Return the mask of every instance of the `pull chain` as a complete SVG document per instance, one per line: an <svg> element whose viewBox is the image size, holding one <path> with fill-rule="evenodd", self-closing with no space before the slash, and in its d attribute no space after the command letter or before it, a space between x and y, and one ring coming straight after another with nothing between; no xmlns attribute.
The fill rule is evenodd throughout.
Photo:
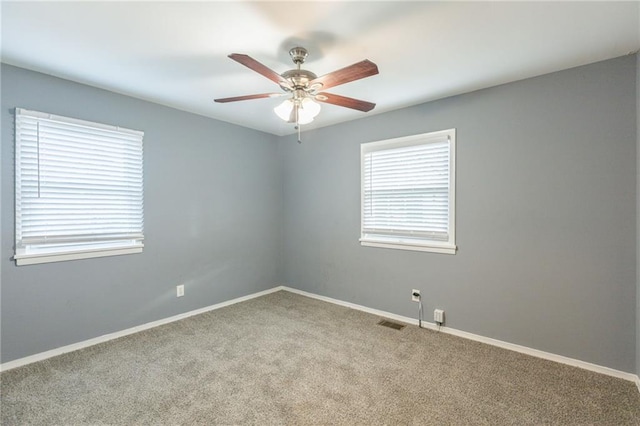
<svg viewBox="0 0 640 426"><path fill-rule="evenodd" d="M299 123L299 106L296 105L295 107L296 113L296 128L298 132L298 143L301 144L301 127Z"/></svg>

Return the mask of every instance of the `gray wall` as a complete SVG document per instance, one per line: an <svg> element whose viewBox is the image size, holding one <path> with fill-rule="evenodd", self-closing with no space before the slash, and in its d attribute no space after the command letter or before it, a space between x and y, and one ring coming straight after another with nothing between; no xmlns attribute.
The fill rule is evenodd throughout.
<svg viewBox="0 0 640 426"><path fill-rule="evenodd" d="M421 289L428 321L436 307L446 310L446 326L630 372L636 372L636 95L636 56L629 56L538 77L304 133L302 146L291 137L281 139L279 147L283 169L285 220L284 275L287 286L415 318L418 307L410 301L411 288ZM365 247L359 245L360 208L359 143L456 127L457 131L457 255L449 255Z"/></svg>
<svg viewBox="0 0 640 426"><path fill-rule="evenodd" d="M1 83L2 165L1 200L1 271L2 363L11 360L260 291L279 284L279 240L281 233L281 191L276 137L266 134L90 87L2 64ZM15 106L136 129L144 130L145 250L141 254L18 267L11 260L14 242L13 111ZM186 283L184 298L175 298L176 285Z"/></svg>
<svg viewBox="0 0 640 426"><path fill-rule="evenodd" d="M636 302L636 374L640 376L640 266L640 180L640 167L637 166L640 164L640 52L636 52L636 112L637 116L636 120L637 154L636 164L637 170L637 185L636 189L637 207L636 211L637 227L636 261L637 275Z"/></svg>

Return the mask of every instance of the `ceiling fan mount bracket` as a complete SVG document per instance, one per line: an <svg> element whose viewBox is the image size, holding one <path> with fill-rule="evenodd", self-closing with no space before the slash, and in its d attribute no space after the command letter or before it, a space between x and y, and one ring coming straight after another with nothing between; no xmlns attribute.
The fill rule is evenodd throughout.
<svg viewBox="0 0 640 426"><path fill-rule="evenodd" d="M308 51L305 48L297 46L289 50L289 54L291 57L294 63L299 66L304 63L308 55Z"/></svg>

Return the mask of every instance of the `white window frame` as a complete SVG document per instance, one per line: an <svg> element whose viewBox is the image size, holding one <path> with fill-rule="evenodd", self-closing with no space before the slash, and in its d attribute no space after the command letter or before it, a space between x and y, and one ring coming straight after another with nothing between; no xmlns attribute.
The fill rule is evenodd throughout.
<svg viewBox="0 0 640 426"><path fill-rule="evenodd" d="M144 132L18 108L15 111L15 252L14 259L18 266L108 256L138 253L143 252L143 211L143 145ZM35 171L38 199L40 195L40 182L46 186L46 178L40 176L41 139L41 129L48 125L52 125L64 132L64 136L55 136L64 144L66 150L75 150L68 143L78 145L78 132L93 134L91 138L104 145L106 140L126 139L133 156L133 164L136 168L134 181L136 186L132 198L116 198L121 203L140 202L139 206L135 204L141 222L135 231L106 231L113 225L95 225L82 235L78 235L76 223L74 231L66 225L70 235L56 235L48 231L34 234L36 228L30 228L25 221L28 216L36 211L29 207L28 198L33 199L33 185ZM65 195L57 201L57 205L67 208L75 204L67 202L69 195ZM55 211L53 204L41 205L37 208L48 214ZM63 152L58 150L55 155L68 163L70 158L77 162L77 157L65 157ZM82 179L95 179L97 175L85 174ZM114 179L99 180L102 185L114 182ZM105 197L104 192L96 191L91 194ZM38 130L35 136L32 129L35 124ZM65 176L63 171L58 171L56 176ZM101 176L108 176L108 172L102 171ZM34 142L37 154L33 154ZM36 155L37 160L27 158ZM83 200L74 192L76 199ZM108 164L99 161L94 164ZM81 208L89 208L86 203ZM101 199L98 203L105 204ZM126 174L127 178L133 175Z"/></svg>
<svg viewBox="0 0 640 426"><path fill-rule="evenodd" d="M361 231L360 244L364 246L451 254L455 254L457 249L455 237L455 190L456 184L455 180L456 152L456 129L439 131L361 144ZM403 235L383 235L365 231L365 155L371 152L414 146L445 141L449 142L449 176L448 199L449 203L448 216L448 239L444 241L440 240L430 239L428 237L411 235L411 230Z"/></svg>

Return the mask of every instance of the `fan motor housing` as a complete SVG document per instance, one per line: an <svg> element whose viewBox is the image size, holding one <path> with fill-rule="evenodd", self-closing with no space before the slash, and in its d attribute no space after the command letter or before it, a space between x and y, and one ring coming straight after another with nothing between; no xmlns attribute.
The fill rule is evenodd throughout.
<svg viewBox="0 0 640 426"><path fill-rule="evenodd" d="M294 88L303 88L307 87L308 83L313 80L317 78L316 74L310 71L302 69L294 69L285 72L281 74L281 76L291 82Z"/></svg>

